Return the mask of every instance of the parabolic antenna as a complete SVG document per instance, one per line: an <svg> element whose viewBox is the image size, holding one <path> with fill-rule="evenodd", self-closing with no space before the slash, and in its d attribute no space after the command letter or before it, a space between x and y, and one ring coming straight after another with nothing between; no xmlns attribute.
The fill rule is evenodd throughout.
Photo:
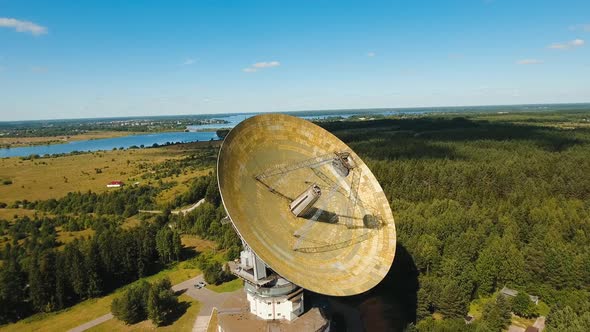
<svg viewBox="0 0 590 332"><path fill-rule="evenodd" d="M267 266L284 278L301 287L321 294L343 296L359 294L372 288L380 282L389 271L395 254L396 236L394 221L389 204L377 180L359 156L335 136L311 122L296 117L279 114L265 114L249 118L232 129L223 142L218 159L218 181L224 207L241 238Z"/></svg>

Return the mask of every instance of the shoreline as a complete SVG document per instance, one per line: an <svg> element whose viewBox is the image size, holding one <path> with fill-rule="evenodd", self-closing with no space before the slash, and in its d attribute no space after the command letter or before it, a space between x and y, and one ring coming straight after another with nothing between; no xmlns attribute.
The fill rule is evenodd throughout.
<svg viewBox="0 0 590 332"><path fill-rule="evenodd" d="M78 141L103 139L130 136L135 135L148 134L149 132L118 131L117 131L92 131L77 135L40 136L22 137L0 137L0 148L5 149L51 145L62 144Z"/></svg>

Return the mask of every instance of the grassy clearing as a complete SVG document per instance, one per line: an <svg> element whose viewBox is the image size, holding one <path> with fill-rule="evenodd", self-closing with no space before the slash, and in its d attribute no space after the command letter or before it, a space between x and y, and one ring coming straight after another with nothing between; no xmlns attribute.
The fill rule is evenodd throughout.
<svg viewBox="0 0 590 332"><path fill-rule="evenodd" d="M169 189L164 190L160 193L156 199L157 203L162 205L173 200L176 196L185 192L188 191L189 187L191 183L194 178L207 175L209 172L213 171L212 167L211 169L207 169L180 175L170 178L171 181L176 181L177 185ZM189 207L193 204L190 204Z"/></svg>
<svg viewBox="0 0 590 332"><path fill-rule="evenodd" d="M476 319L480 319L483 312L483 309L488 302L493 300L495 296L493 295L489 297L482 297L475 300L470 303L469 310L468 314L472 316Z"/></svg>
<svg viewBox="0 0 590 332"><path fill-rule="evenodd" d="M232 292L242 288L243 287L243 283L241 279L238 278L233 280L223 283L219 285L206 285L206 289L207 288L218 293L228 292Z"/></svg>
<svg viewBox="0 0 590 332"><path fill-rule="evenodd" d="M63 231L59 225L56 229L57 235L57 239L56 237L57 242L62 243L56 248L59 250L64 248L66 244L71 242L77 239L87 238L92 237L95 233L95 231L91 229L87 229L79 231ZM6 235L0 238L0 248L3 248L7 243L11 243L12 240L10 236ZM21 244L26 240L21 238L18 242Z"/></svg>
<svg viewBox="0 0 590 332"><path fill-rule="evenodd" d="M112 300L130 286L128 285L118 289L109 295L100 298L87 300L67 309L58 312L45 314L38 314L13 324L5 325L0 327L0 331L65 331L87 322L110 312L110 307ZM172 284L176 284L196 276L201 273L193 262L185 261L144 279L149 282L166 277L170 278Z"/></svg>
<svg viewBox="0 0 590 332"><path fill-rule="evenodd" d="M57 241L61 243L63 247L66 244L71 242L78 238L79 239L92 237L95 233L95 231L91 229L87 229L79 231L63 231L60 227L56 227L57 235L58 233L57 240ZM59 248L62 246L58 247Z"/></svg>
<svg viewBox="0 0 590 332"><path fill-rule="evenodd" d="M19 209L7 208L2 208L4 209L0 209L0 219L3 219L9 221L9 222L14 219L14 216L22 217L24 216L33 217L36 213L40 216L47 215L51 215L44 212L37 211L35 210Z"/></svg>
<svg viewBox="0 0 590 332"><path fill-rule="evenodd" d="M137 134L142 134L138 132L106 131L91 131L86 133L77 135L67 136L62 135L58 136L40 137L4 137L0 138L0 147L12 147L35 146L39 145L62 144L74 141L98 139L119 137Z"/></svg>
<svg viewBox="0 0 590 332"><path fill-rule="evenodd" d="M537 306L538 312L540 316L546 316L548 315L550 311L550 307L544 302L540 300Z"/></svg>
<svg viewBox="0 0 590 332"><path fill-rule="evenodd" d="M535 320L536 319L529 319L517 316L513 314L512 313L511 324L513 325L525 328L534 324Z"/></svg>
<svg viewBox="0 0 590 332"><path fill-rule="evenodd" d="M167 326L156 327L148 320L131 325L127 325L123 322L116 319L112 319L95 327L87 330L97 332L124 331L128 332L135 331L155 331L153 330L162 331L192 331L193 325L200 308L199 302L186 295L182 295L178 298L180 303L187 303L189 306L185 313L171 324Z"/></svg>
<svg viewBox="0 0 590 332"><path fill-rule="evenodd" d="M26 160L14 157L0 159L0 178L12 181L10 185L0 185L0 202L11 204L17 200L43 200L62 197L69 192L86 191L103 192L110 189L105 187L108 182L115 180L121 180L128 183L140 182L145 183L150 181L140 179L142 175L147 172L145 166L153 166L171 159L179 159L191 152L190 145L186 147L168 147L97 152L51 158L45 158ZM187 185L181 182L188 182L191 178L205 174L210 170L190 171L178 177L162 178L163 182L174 181L178 182L178 190L174 187L165 191L158 201L164 202L187 189Z"/></svg>
<svg viewBox="0 0 590 332"><path fill-rule="evenodd" d="M181 237L181 242L184 247L188 249L192 249L198 252L202 252L206 251L213 250L218 246L214 241L203 239L196 235L182 234Z"/></svg>
<svg viewBox="0 0 590 332"><path fill-rule="evenodd" d="M134 228L140 225L142 221L141 220L138 215L136 215L134 216L128 217L120 227L126 230Z"/></svg>
<svg viewBox="0 0 590 332"><path fill-rule="evenodd" d="M436 312L432 314L432 318L435 320L442 320L444 318L443 315L437 312Z"/></svg>

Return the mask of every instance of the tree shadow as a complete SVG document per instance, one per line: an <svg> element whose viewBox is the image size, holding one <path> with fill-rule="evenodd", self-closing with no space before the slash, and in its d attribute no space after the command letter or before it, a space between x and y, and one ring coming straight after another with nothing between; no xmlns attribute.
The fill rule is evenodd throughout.
<svg viewBox="0 0 590 332"><path fill-rule="evenodd" d="M310 292L306 292L306 300L309 304L308 307L319 307L322 311L331 321L331 331L403 331L408 324L416 321L418 281L418 271L411 255L404 246L398 243L396 247L396 253L394 261L385 278L374 288L364 293L355 296L339 297L327 296Z"/></svg>
<svg viewBox="0 0 590 332"><path fill-rule="evenodd" d="M185 293L186 291L187 293L188 288L185 288L181 289L177 291L174 292L174 295L177 297Z"/></svg>
<svg viewBox="0 0 590 332"><path fill-rule="evenodd" d="M196 257L198 254L197 250L195 246L183 246L181 249L180 255L182 259L183 260L187 260Z"/></svg>
<svg viewBox="0 0 590 332"><path fill-rule="evenodd" d="M172 325L172 324L186 313L188 309L191 305L188 301L182 301L178 303L178 304L167 316L165 322L160 326L167 326Z"/></svg>

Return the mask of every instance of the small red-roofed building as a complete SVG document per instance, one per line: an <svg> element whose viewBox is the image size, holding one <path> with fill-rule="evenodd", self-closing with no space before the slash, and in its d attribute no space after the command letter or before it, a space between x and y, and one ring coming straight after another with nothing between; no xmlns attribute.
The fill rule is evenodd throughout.
<svg viewBox="0 0 590 332"><path fill-rule="evenodd" d="M122 181L111 181L111 182L107 184L107 188L118 188L123 186L124 185Z"/></svg>

